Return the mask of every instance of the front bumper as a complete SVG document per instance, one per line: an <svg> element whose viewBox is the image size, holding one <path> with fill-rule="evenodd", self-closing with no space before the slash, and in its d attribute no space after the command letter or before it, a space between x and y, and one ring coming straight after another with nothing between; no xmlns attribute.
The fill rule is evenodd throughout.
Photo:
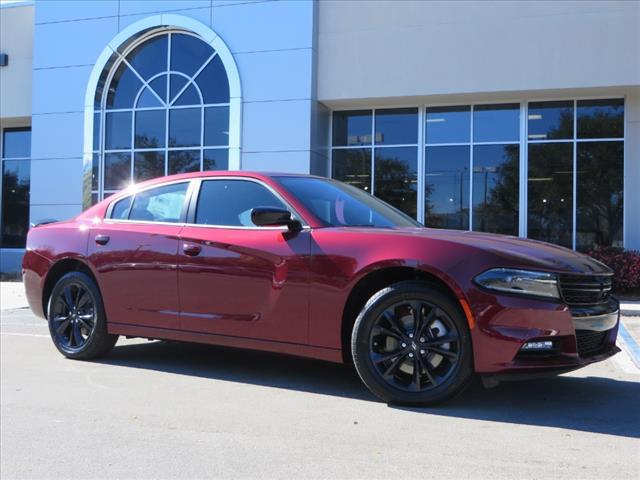
<svg viewBox="0 0 640 480"><path fill-rule="evenodd" d="M570 308L562 303L508 296L495 296L479 290L472 297L477 326L472 332L476 373L493 376L501 380L553 375L570 371L610 357L620 351L616 345L620 314L618 301L611 298L607 304L580 309ZM550 351L528 352L521 350L524 344L533 341L553 341L553 347Z"/></svg>

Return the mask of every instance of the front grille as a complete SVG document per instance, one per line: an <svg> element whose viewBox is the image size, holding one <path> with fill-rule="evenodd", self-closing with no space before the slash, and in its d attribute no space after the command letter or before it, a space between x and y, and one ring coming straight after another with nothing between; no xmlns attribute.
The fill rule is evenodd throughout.
<svg viewBox="0 0 640 480"><path fill-rule="evenodd" d="M609 301L612 285L612 277L603 275L586 276L584 275L559 275L561 293L564 300L568 305L573 306L596 305L606 303Z"/></svg>
<svg viewBox="0 0 640 480"><path fill-rule="evenodd" d="M577 330L576 333L577 346L578 354L582 357L586 357L595 355L601 352L603 349L604 344L609 331L599 332L600 331L582 330Z"/></svg>

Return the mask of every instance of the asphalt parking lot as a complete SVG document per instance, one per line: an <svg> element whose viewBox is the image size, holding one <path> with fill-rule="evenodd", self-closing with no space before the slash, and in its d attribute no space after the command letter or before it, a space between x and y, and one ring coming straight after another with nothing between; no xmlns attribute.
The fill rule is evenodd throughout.
<svg viewBox="0 0 640 480"><path fill-rule="evenodd" d="M350 368L321 362L205 346L121 339L111 355L97 362L66 361L52 346L45 323L32 315L28 309L3 310L1 324L1 478L317 478L607 478L640 478L640 372L625 352L605 362L555 379L503 384L489 391L476 384L457 399L436 409L391 408L371 396Z"/></svg>

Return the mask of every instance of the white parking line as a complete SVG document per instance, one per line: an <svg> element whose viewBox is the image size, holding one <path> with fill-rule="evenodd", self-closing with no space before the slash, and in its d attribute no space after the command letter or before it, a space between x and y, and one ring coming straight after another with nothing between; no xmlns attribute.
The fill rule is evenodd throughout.
<svg viewBox="0 0 640 480"><path fill-rule="evenodd" d="M50 336L49 335L39 334L23 333L9 332L0 332L0 335L17 336L41 337L44 338L50 338Z"/></svg>

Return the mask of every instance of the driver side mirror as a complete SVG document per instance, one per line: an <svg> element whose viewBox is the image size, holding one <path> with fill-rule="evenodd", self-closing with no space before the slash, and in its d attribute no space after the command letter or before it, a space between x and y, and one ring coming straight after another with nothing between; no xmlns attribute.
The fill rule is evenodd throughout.
<svg viewBox="0 0 640 480"><path fill-rule="evenodd" d="M302 225L299 220L293 218L291 212L286 209L277 207L256 207L251 210L251 221L258 226L287 226L290 231L298 231L302 229Z"/></svg>

